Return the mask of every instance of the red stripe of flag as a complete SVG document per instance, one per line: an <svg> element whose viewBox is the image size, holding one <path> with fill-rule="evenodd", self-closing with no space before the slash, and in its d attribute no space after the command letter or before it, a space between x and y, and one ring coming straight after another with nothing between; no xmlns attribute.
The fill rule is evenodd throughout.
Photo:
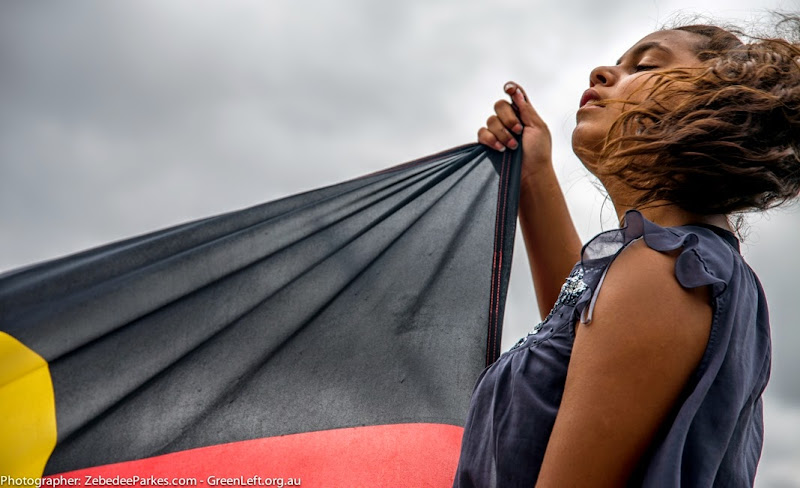
<svg viewBox="0 0 800 488"><path fill-rule="evenodd" d="M264 438L223 444L181 451L143 459L89 468L53 475L49 478L80 477L80 486L85 486L86 476L100 482L115 478L139 479L134 486L152 486L155 479L195 478L199 487L222 486L220 479L235 478L235 483L253 486L291 486L299 481L304 487L444 487L452 485L459 456L463 427L442 424L409 423L336 429Z"/></svg>

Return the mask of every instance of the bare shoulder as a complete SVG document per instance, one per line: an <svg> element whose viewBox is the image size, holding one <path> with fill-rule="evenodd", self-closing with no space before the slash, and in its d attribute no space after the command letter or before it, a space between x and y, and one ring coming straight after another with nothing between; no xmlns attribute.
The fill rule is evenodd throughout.
<svg viewBox="0 0 800 488"><path fill-rule="evenodd" d="M651 333L667 332L671 336L678 333L676 339L705 342L710 331L712 311L709 287L684 288L675 276L675 263L678 252L670 254L653 250L640 240L629 245L611 264L598 297L593 324L580 329L588 329L594 324L608 329L622 324L639 324L640 333ZM634 329L626 332L637 334Z"/></svg>

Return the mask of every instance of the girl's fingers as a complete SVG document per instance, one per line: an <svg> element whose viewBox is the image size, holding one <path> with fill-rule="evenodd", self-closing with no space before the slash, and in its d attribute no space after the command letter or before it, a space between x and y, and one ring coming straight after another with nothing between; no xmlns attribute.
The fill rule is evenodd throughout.
<svg viewBox="0 0 800 488"><path fill-rule="evenodd" d="M502 145L511 149L516 149L518 145L517 141L508 129L503 123L498 116L491 116L487 121L487 128Z"/></svg>
<svg viewBox="0 0 800 488"><path fill-rule="evenodd" d="M514 150L520 145L513 134L521 135L525 126L545 128L546 126L530 103L523 89L514 82L509 82L504 85L504 90L511 98L511 103L505 100L500 100L496 102L494 107L496 115L489 116L485 126L478 131L478 142L499 151L503 151L507 148Z"/></svg>
<svg viewBox="0 0 800 488"><path fill-rule="evenodd" d="M509 82L504 85L504 90L511 98L513 104L519 113L519 118L524 126L542 125L543 121L531 104L523 88L514 82Z"/></svg>
<svg viewBox="0 0 800 488"><path fill-rule="evenodd" d="M488 129L486 127L482 127L478 132L478 142L494 149L501 152L505 150L506 146L498 140L496 136Z"/></svg>
<svg viewBox="0 0 800 488"><path fill-rule="evenodd" d="M505 128L517 134L522 134L523 126L513 106L508 101L500 100L495 103L494 108L498 118L500 119Z"/></svg>

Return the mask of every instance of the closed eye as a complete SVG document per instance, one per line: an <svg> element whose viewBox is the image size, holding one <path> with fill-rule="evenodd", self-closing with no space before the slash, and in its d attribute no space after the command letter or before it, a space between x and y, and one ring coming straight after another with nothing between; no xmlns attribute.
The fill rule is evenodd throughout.
<svg viewBox="0 0 800 488"><path fill-rule="evenodd" d="M638 65L634 68L634 72L646 71L649 70L655 69L658 67L654 65L640 65L642 64Z"/></svg>

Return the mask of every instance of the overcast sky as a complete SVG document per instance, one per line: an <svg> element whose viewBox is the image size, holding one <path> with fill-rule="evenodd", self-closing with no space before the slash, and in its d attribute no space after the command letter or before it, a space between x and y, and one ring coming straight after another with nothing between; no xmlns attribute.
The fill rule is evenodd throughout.
<svg viewBox="0 0 800 488"><path fill-rule="evenodd" d="M800 11L799 1L720 0L702 2L704 10L696 10L697 1L519 1L411 0L391 2L360 0L317 1L76 0L68 2L26 1L0 3L0 272L185 221L237 209L347 179L471 141L492 110L507 79L520 82L552 130L559 175L583 240L615 225L613 212L571 151L569 140L580 95L588 85L589 71L598 64L612 64L632 43L676 17L698 14L746 25L763 17L766 9ZM765 400L766 441L757 487L800 487L800 328L795 317L798 289L795 277L800 270L800 210L796 207L750 218L743 254L762 280L770 302L774 348L773 375ZM506 349L537 322L536 311L522 243L518 237L504 339Z"/></svg>

